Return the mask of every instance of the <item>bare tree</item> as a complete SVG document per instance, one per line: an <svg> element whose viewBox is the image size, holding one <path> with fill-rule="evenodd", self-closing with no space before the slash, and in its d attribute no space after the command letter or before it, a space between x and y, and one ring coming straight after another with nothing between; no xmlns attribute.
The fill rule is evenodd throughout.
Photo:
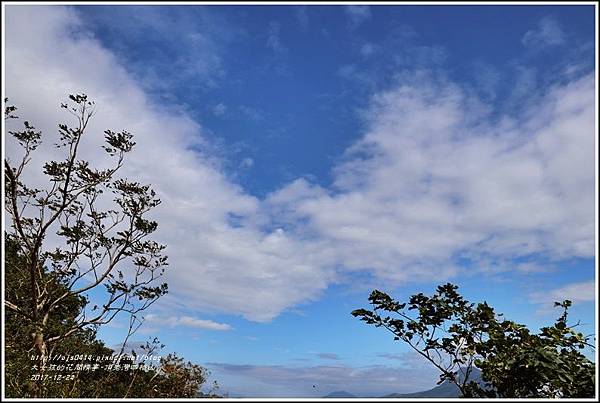
<svg viewBox="0 0 600 403"><path fill-rule="evenodd" d="M167 265L167 258L163 253L165 246L147 238L157 229L157 223L146 218L149 211L159 205L160 201L149 186L125 179L116 178L116 174L123 165L124 157L135 146L130 133L105 130L105 144L101 146L113 163L109 169L95 169L79 157L80 144L85 139L89 121L94 116L94 104L84 95L69 95L69 101L60 105L76 119L73 126L58 124L59 140L55 145L66 154L65 159L46 161L42 168L49 183L42 189L25 185L24 176L33 154L42 141L42 134L26 121L22 130L8 132L21 148L22 154L15 162L5 158L5 208L11 222L6 236L13 238L18 244L25 263L21 269L28 280L30 293L25 302L5 300L5 306L16 314L32 328L32 350L36 353L38 371L41 376L53 347L78 330L107 324L120 313L125 313L135 320L138 314L167 292L167 283L157 284ZM74 297L87 299L87 293L94 291L94 306L83 309L76 319L64 326L49 328L49 321L65 301ZM32 397L42 397L45 377L40 376L40 381L33 383L30 393ZM14 114L16 108L8 105L5 109L5 119L19 119ZM60 246L51 249L47 246L49 237ZM103 295L102 302L98 302L98 294Z"/></svg>

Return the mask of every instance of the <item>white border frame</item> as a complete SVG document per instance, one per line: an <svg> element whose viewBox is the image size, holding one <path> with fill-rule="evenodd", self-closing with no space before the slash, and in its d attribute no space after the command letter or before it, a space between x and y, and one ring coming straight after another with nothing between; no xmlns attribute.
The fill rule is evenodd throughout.
<svg viewBox="0 0 600 403"><path fill-rule="evenodd" d="M221 2L209 1L136 1L132 2L124 1L58 1L54 2L36 1L2 1L2 75L1 79L2 87L2 104L4 108L5 90L5 20L6 16L5 7L9 5L138 5L235 5L243 6L262 5L310 5L316 6L333 5L387 5L421 5L425 6L448 5L535 5L539 6L550 5L595 5L595 90L596 94L595 101L596 114L595 119L595 131L599 133L598 102L598 43L599 33L598 29L599 3L594 1L521 1L430 1L386 2L382 1L364 2L325 1L321 2L297 1L251 1L247 2L239 1L225 1ZM596 293L595 306L595 328L596 348L595 352L596 374L596 397L583 399L564 399L571 400L596 402L599 396L598 371L598 295L599 291L598 276L599 258L598 254L599 228L598 220L599 204L598 193L599 189L598 174L598 135L595 146L595 245L596 249L595 262L595 289ZM398 401L415 401L409 398L307 398L220 398L215 401L238 401L242 402L277 401L293 402L298 401L324 401L328 402L349 401L389 402ZM55 402L74 401L122 401L125 399L115 398L97 399L63 398L32 399L22 398L5 398L4 380L5 370L2 364L1 382L2 386L2 400L11 401L21 401L34 400ZM553 401L556 399L516 399L494 398L485 401ZM466 401L461 398L419 398L418 401ZM2 332L4 332L5 298L5 289L3 285L2 290ZM171 401L175 399L161 398L151 399L129 398L126 401ZM5 155L4 145L5 141L5 122L3 118L2 123L2 159ZM214 398L181 398L176 401L201 401L214 400ZM5 339L2 333L2 362L5 363ZM2 257L2 275L4 279L5 261ZM3 252L5 247L5 240L2 236L1 246ZM4 192L4 176L2 176L2 192ZM4 215L2 221L2 228L5 228ZM4 198L2 198L2 211L4 211Z"/></svg>

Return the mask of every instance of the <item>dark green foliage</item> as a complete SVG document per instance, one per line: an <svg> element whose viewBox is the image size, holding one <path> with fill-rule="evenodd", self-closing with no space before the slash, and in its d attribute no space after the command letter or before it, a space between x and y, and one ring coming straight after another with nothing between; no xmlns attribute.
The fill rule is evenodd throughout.
<svg viewBox="0 0 600 403"><path fill-rule="evenodd" d="M407 302L401 304L382 291L374 290L368 298L374 310L358 309L351 313L368 324L385 328L394 334L394 339L406 342L417 352L432 363L441 372L439 384L446 381L456 384L464 397L501 397L505 398L542 397L593 397L595 392L595 365L581 353L587 347L593 348L588 337L574 330L575 326L567 323L568 309L572 303L568 300L554 305L563 309L563 313L552 326L542 328L539 333L533 333L525 326L505 319L485 302L476 304L468 302L457 291L458 287L452 284L437 286L436 292L430 297L421 293L411 296ZM481 370L481 382L472 381L472 372Z"/></svg>
<svg viewBox="0 0 600 403"><path fill-rule="evenodd" d="M101 368L93 372L78 371L74 380L62 382L47 382L44 386L42 397L53 398L117 398L124 397L149 398L162 397L179 398L196 397L201 386L206 382L208 371L200 366L185 362L176 355L171 354L161 359L159 367L151 370L108 371ZM31 340L33 326L23 321L12 310L6 310L4 338L6 342L5 391L7 397L16 398L28 397L31 389L30 377L36 372L30 369L34 363L29 357L33 352ZM29 295L26 273L22 269L25 260L20 254L17 242L9 236L5 238L5 285L7 297L26 306ZM72 333L53 347L52 354L79 354L96 356L109 356L116 353L97 339L95 329L85 328ZM49 335L61 334L70 327L87 303L85 298L78 296L70 296L63 300L48 323L47 330ZM162 347L156 339L141 348L136 355L155 354ZM45 270L42 278L50 281L52 273ZM132 364L131 360L126 357L120 360L121 365ZM57 288L65 290L64 285L56 284Z"/></svg>
<svg viewBox="0 0 600 403"><path fill-rule="evenodd" d="M163 398L176 396L190 398L197 397L199 393L199 387L205 382L207 375L207 370L190 362L186 362L181 358L174 354L170 354L165 357L161 358L160 367L158 371L159 377L156 377L150 392L149 390L150 397Z"/></svg>
<svg viewBox="0 0 600 403"><path fill-rule="evenodd" d="M31 322L23 321L20 316L11 310L7 309L5 319L6 362L5 364L6 396L16 398L29 396L31 384L30 377L36 372L31 369L35 361L30 360L30 355L35 353L32 347L32 335L35 329ZM17 242L11 237L5 235L5 282L6 298L16 302L18 306L22 306L27 312L28 302L31 298L29 291L27 273L23 270L24 264L24 257L20 254ZM110 355L114 352L95 338L95 330L87 328L72 333L53 348L52 354L79 354ZM46 328L47 333L50 337L61 334L75 323L75 319L79 314L86 304L85 298L80 296L69 296L55 309L54 314L48 322ZM77 379L67 385L63 383L47 383L44 392L44 397L68 397L93 396L90 388L108 374L103 371L85 375L84 381ZM65 286L52 277L51 273L44 271L43 279L53 284L58 289L65 290ZM73 389L72 385L78 382L79 386Z"/></svg>

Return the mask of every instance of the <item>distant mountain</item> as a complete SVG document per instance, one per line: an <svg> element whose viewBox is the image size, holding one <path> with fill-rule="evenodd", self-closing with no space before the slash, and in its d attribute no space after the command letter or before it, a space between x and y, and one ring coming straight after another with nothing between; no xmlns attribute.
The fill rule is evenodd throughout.
<svg viewBox="0 0 600 403"><path fill-rule="evenodd" d="M429 390L418 392L403 394L396 393L384 396L384 397L389 398L453 398L460 397L460 391L456 385L447 381L446 381L440 385Z"/></svg>
<svg viewBox="0 0 600 403"><path fill-rule="evenodd" d="M356 397L356 396L348 392L344 391L334 391L323 397L326 398L352 398Z"/></svg>
<svg viewBox="0 0 600 403"><path fill-rule="evenodd" d="M443 383L429 390L405 394L396 393L384 396L382 397L391 398L453 398L460 397L460 390L455 384L445 380ZM477 382L484 387L481 377L481 373L477 368L473 368L470 379Z"/></svg>

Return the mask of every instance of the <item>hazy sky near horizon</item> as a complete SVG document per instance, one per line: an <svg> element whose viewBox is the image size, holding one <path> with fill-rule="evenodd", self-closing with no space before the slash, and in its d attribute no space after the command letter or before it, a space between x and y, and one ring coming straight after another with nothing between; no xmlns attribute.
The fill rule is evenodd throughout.
<svg viewBox="0 0 600 403"><path fill-rule="evenodd" d="M133 343L158 335L170 350L209 368L226 393L245 396L318 397L336 390L371 396L428 389L436 383L436 372L381 330L368 327L349 315L354 308L365 307L370 291L376 287L402 299L415 292L432 292L439 283L454 282L473 301L485 300L512 319L537 327L554 319L553 300L573 299L573 318L583 321L582 332L594 332L595 242L595 43L593 6L417 6L317 6L143 6L131 5L39 6L5 5L5 95L50 138L64 119L59 107L66 94L85 91L99 107L82 152L92 161L98 161L103 130L129 130L138 142L122 174L153 186L163 202L153 215L160 224L155 238L167 244L169 294L154 305ZM125 334L124 322L116 321L99 332L108 345L118 344ZM16 149L7 142L6 155L12 157ZM42 147L41 159L54 151Z"/></svg>

